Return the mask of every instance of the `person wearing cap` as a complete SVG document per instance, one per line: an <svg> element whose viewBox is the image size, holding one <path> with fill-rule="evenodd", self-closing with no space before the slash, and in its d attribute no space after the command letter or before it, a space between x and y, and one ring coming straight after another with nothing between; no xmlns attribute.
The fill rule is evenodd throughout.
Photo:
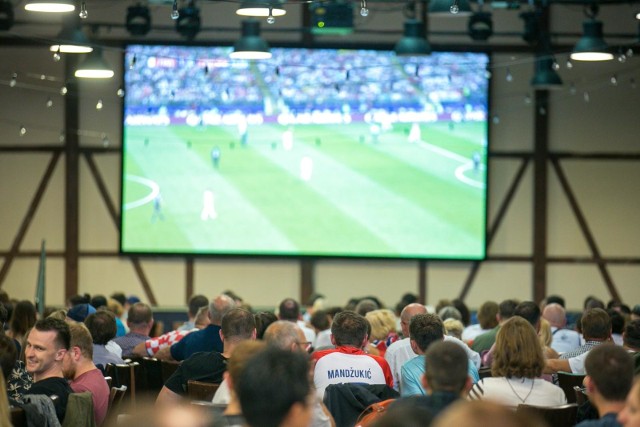
<svg viewBox="0 0 640 427"><path fill-rule="evenodd" d="M82 323L86 318L89 315L96 312L96 309L91 305L87 303L78 304L69 309L67 313L67 317L73 321Z"/></svg>

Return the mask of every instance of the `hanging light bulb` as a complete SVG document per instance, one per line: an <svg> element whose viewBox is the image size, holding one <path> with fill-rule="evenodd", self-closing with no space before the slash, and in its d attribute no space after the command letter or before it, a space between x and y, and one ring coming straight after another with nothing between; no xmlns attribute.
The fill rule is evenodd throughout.
<svg viewBox="0 0 640 427"><path fill-rule="evenodd" d="M49 97L46 102L46 104L45 104L47 108L51 108L53 105L53 100Z"/></svg>
<svg viewBox="0 0 640 427"><path fill-rule="evenodd" d="M626 55L624 53L620 53L617 58L620 63L625 63L627 58L626 59Z"/></svg>
<svg viewBox="0 0 640 427"><path fill-rule="evenodd" d="M585 91L583 95L583 98L585 102L589 102L590 101L590 97L589 93Z"/></svg>
<svg viewBox="0 0 640 427"><path fill-rule="evenodd" d="M526 94L524 100L525 104L527 105L531 104L532 101L531 96L530 94Z"/></svg>
<svg viewBox="0 0 640 427"><path fill-rule="evenodd" d="M577 88L576 90L575 84L572 83L569 88L569 92L571 95L575 95L577 92Z"/></svg>
<svg viewBox="0 0 640 427"><path fill-rule="evenodd" d="M636 89L636 82L634 78L632 76L630 79L630 85L632 89Z"/></svg>
<svg viewBox="0 0 640 427"><path fill-rule="evenodd" d="M506 73L506 81L508 82L512 82L513 80L513 75L511 73L509 68L507 68Z"/></svg>
<svg viewBox="0 0 640 427"><path fill-rule="evenodd" d="M11 87L15 87L17 84L17 77L18 77L17 73L13 73L9 85Z"/></svg>
<svg viewBox="0 0 640 427"><path fill-rule="evenodd" d="M573 68L573 64L571 60L569 58L566 63L566 67L567 69L571 69Z"/></svg>
<svg viewBox="0 0 640 427"><path fill-rule="evenodd" d="M365 0L361 0L361 4L360 15L363 17L367 17L369 14L369 10L367 6L367 1Z"/></svg>
<svg viewBox="0 0 640 427"><path fill-rule="evenodd" d="M66 86L62 86L60 90L60 94L63 95L63 96L67 94L68 90Z"/></svg>
<svg viewBox="0 0 640 427"><path fill-rule="evenodd" d="M495 114L492 119L492 122L497 125L498 124L500 123L500 119L499 115Z"/></svg>
<svg viewBox="0 0 640 427"><path fill-rule="evenodd" d="M60 46L58 46L58 48L53 54L53 58L54 62L59 62L61 59L60 50Z"/></svg>
<svg viewBox="0 0 640 427"><path fill-rule="evenodd" d="M618 79L616 75L614 73L610 79L610 81L613 86L617 86L618 84Z"/></svg>
<svg viewBox="0 0 640 427"><path fill-rule="evenodd" d="M180 17L180 14L178 10L178 1L176 0L174 0L173 3L171 15L171 19L176 20Z"/></svg>
<svg viewBox="0 0 640 427"><path fill-rule="evenodd" d="M85 19L88 17L88 13L86 5L86 1L82 1L80 10L79 15L79 16L81 19Z"/></svg>
<svg viewBox="0 0 640 427"><path fill-rule="evenodd" d="M123 98L125 94L125 93L124 89L120 87L120 89L119 87L116 93L118 97Z"/></svg>
<svg viewBox="0 0 640 427"><path fill-rule="evenodd" d="M104 100L100 99L97 101L96 108L97 110L101 110L103 107L103 101Z"/></svg>
<svg viewBox="0 0 640 427"><path fill-rule="evenodd" d="M560 69L560 65L555 59L552 64L552 66L553 70L558 71Z"/></svg>
<svg viewBox="0 0 640 427"><path fill-rule="evenodd" d="M102 133L101 138L103 147L107 148L110 144L110 142L106 133Z"/></svg>
<svg viewBox="0 0 640 427"><path fill-rule="evenodd" d="M267 23L270 24L274 24L275 22L275 18L273 15L273 7L271 6L270 5L267 19Z"/></svg>
<svg viewBox="0 0 640 427"><path fill-rule="evenodd" d="M59 142L64 142L65 140L65 135L64 131L61 131L60 135L59 136Z"/></svg>
<svg viewBox="0 0 640 427"><path fill-rule="evenodd" d="M27 130L25 126L21 125L19 129L19 134L20 136L24 136L27 132Z"/></svg>

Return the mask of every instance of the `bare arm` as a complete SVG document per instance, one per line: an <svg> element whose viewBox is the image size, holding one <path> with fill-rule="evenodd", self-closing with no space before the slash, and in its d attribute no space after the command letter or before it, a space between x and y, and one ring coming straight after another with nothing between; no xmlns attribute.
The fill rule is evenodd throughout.
<svg viewBox="0 0 640 427"><path fill-rule="evenodd" d="M183 398L169 389L165 386L163 386L156 400L156 405L174 404L180 401Z"/></svg>
<svg viewBox="0 0 640 427"><path fill-rule="evenodd" d="M159 350L156 354L155 357L160 360L172 361L174 360L172 356L171 355L170 348L172 347L168 346Z"/></svg>
<svg viewBox="0 0 640 427"><path fill-rule="evenodd" d="M133 348L133 354L137 356L144 357L148 357L149 355L146 349L145 342L142 342L138 344Z"/></svg>
<svg viewBox="0 0 640 427"><path fill-rule="evenodd" d="M560 371L565 372L572 372L568 359L548 359L545 366L544 373L555 373Z"/></svg>

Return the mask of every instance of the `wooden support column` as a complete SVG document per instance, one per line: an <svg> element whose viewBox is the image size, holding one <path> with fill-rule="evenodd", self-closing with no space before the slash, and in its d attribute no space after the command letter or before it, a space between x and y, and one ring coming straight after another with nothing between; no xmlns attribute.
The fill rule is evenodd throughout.
<svg viewBox="0 0 640 427"><path fill-rule="evenodd" d="M533 299L537 304L546 296L547 288L547 212L548 197L547 182L548 167L547 162L549 153L548 148L548 121L549 107L548 102L549 96L547 90L538 90L535 94L534 145L533 168L534 175L533 192L533 280Z"/></svg>
<svg viewBox="0 0 640 427"><path fill-rule="evenodd" d="M302 259L300 262L300 304L303 305L307 302L309 298L315 291L315 283L314 279L315 265L315 259Z"/></svg>
<svg viewBox="0 0 640 427"><path fill-rule="evenodd" d="M428 265L426 260L418 260L418 302L422 304L427 304L427 265Z"/></svg>
<svg viewBox="0 0 640 427"><path fill-rule="evenodd" d="M70 55L66 55L65 62L65 70L66 86L68 91L65 97L65 116L64 123L65 143L64 147L65 159L65 280L65 301L74 295L78 294L79 235L79 137L78 133L79 125L79 99L78 86L74 76L74 70L78 59Z"/></svg>

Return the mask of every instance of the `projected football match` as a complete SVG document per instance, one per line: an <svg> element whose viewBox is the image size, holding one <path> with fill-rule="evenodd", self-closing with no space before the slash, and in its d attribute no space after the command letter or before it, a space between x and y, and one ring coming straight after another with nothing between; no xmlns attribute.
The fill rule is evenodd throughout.
<svg viewBox="0 0 640 427"><path fill-rule="evenodd" d="M487 186L488 82L485 73L488 56L476 53L435 53L425 57L401 58L391 51L284 48L272 48L273 58L265 61L242 61L229 59L231 48L131 45L126 50L122 170L121 251L125 253L357 257L381 258L479 259L485 257L485 241Z"/></svg>

